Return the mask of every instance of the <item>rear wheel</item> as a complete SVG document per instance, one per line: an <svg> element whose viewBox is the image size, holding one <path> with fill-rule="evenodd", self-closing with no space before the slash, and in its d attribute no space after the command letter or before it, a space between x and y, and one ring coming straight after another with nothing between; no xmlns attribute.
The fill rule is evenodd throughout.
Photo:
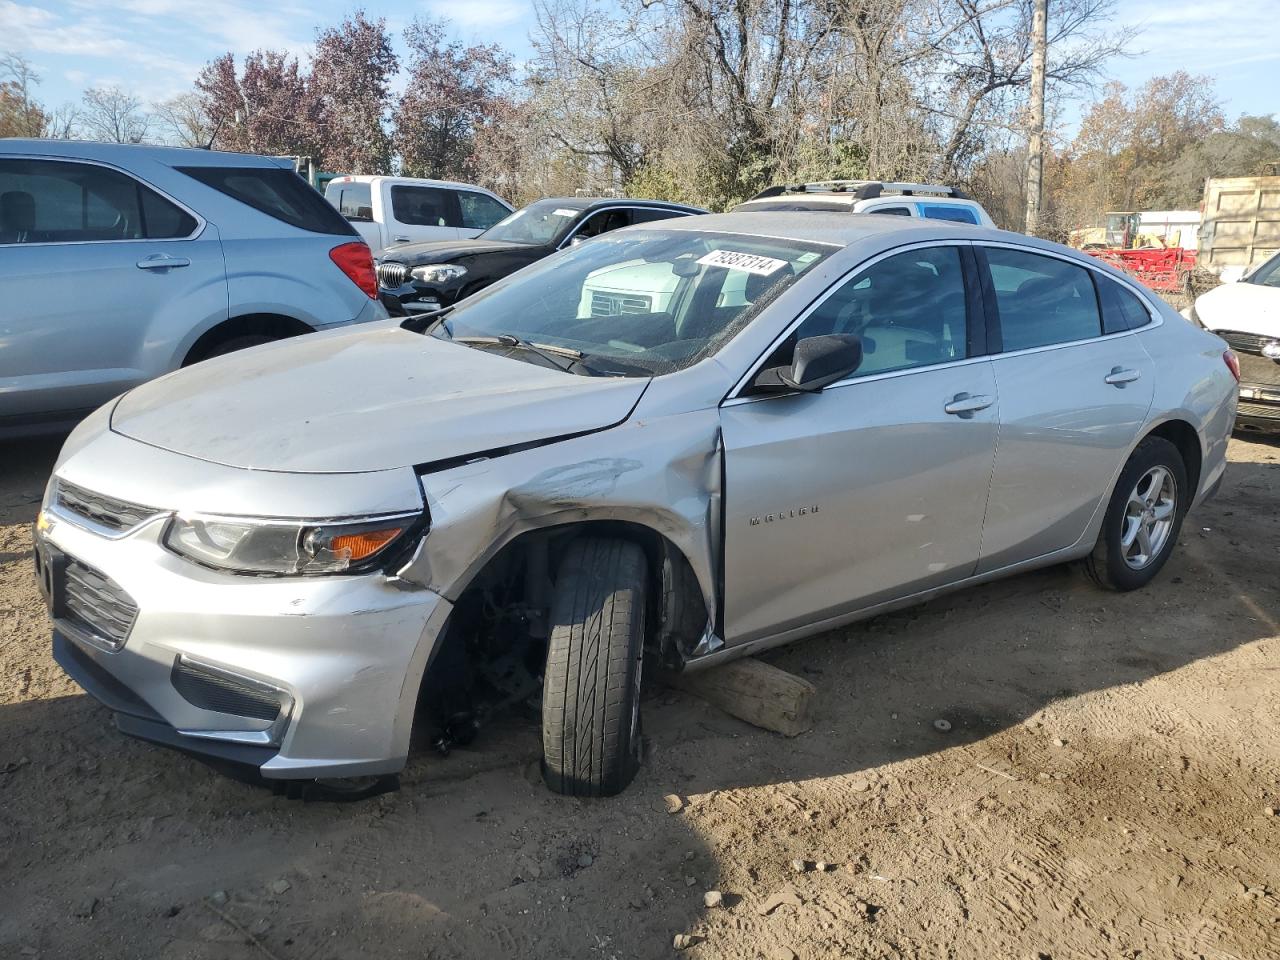
<svg viewBox="0 0 1280 960"><path fill-rule="evenodd" d="M558 793L576 796L606 796L619 793L630 783L639 767L641 746L639 705L648 579L646 557L638 544L616 539L583 539L571 543L559 568L553 600L543 696L543 776L549 788Z"/></svg>
<svg viewBox="0 0 1280 960"><path fill-rule="evenodd" d="M281 338L265 334L249 334L231 338L215 344L204 353L199 359L203 360L224 355L254 346L272 342Z"/></svg>
<svg viewBox="0 0 1280 960"><path fill-rule="evenodd" d="M1178 536L1183 518L1190 504L1191 496L1184 463L1178 450L1171 442L1159 437L1148 437L1139 444L1122 471L1113 493L1094 552L1085 560L1085 569L1099 585L1113 590L1126 591L1140 588L1150 582L1168 560Z"/></svg>

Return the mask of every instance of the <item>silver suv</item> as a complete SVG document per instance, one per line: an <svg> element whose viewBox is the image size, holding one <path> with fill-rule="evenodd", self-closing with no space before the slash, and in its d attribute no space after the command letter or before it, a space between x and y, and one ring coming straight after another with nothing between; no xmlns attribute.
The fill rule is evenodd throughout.
<svg viewBox="0 0 1280 960"><path fill-rule="evenodd" d="M445 749L503 705L540 699L545 779L555 791L589 796L620 791L639 767L641 666L646 653L674 669L698 669L980 581L1075 559L1103 586L1128 591L1150 582L1173 552L1184 515L1220 484L1236 400L1235 358L1224 344L1100 261L1039 239L934 220L805 213L701 215L618 229L546 258L437 313L300 339L205 363L134 391L92 415L65 443L38 519L38 572L54 623L54 655L72 677L110 706L125 733L251 765L267 778L342 778L395 773L405 762L416 717ZM633 309L602 314L593 309L597 290L636 294Z"/></svg>
<svg viewBox="0 0 1280 960"><path fill-rule="evenodd" d="M0 143L0 434L31 432L73 421L133 386L193 362L259 343L344 324L384 318L369 249L346 221L293 171L289 160L162 147L12 139Z"/></svg>

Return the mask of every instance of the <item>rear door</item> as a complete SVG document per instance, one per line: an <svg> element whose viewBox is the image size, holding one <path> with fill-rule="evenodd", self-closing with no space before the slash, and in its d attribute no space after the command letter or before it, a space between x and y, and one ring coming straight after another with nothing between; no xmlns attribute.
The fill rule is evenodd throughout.
<svg viewBox="0 0 1280 960"><path fill-rule="evenodd" d="M998 401L994 373L983 354L982 316L964 244L928 245L879 258L837 285L760 364L762 368L787 362L797 340L829 333L860 335L865 361L852 377L817 394L741 395L726 401L721 410L725 463L724 517L725 637L729 643L749 642L966 578L977 564L996 439Z"/></svg>
<svg viewBox="0 0 1280 960"><path fill-rule="evenodd" d="M457 192L446 188L392 182L383 186L385 191L384 208L387 212L386 223L386 245L391 246L399 243L456 239L462 236L460 215Z"/></svg>
<svg viewBox="0 0 1280 960"><path fill-rule="evenodd" d="M185 208L120 170L96 163L44 158L0 158L0 387L0 418L57 418L90 409L168 367L174 345L148 335L178 317L189 328L209 319L216 322L227 316L227 283L223 256L216 229Z"/></svg>
<svg viewBox="0 0 1280 960"><path fill-rule="evenodd" d="M1113 483L1150 410L1154 388L1154 365L1130 323L1110 321L1105 330L1097 285L1116 282L1092 270L1066 258L1009 246L981 245L974 248L986 270L988 317L992 335L993 366L1000 397L1000 434L983 537L979 573L1039 557L1075 545ZM1102 297L1109 319L1114 309L1111 296Z"/></svg>

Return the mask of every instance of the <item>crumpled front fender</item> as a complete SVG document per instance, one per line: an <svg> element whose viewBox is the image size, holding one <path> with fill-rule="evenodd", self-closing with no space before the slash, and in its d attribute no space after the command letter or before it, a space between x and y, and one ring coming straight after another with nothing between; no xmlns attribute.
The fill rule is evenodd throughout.
<svg viewBox="0 0 1280 960"><path fill-rule="evenodd" d="M636 523L668 539L683 553L699 583L708 611L716 610L721 483L718 410L711 408L667 417L631 420L614 428L437 472L424 471L421 479L431 518L431 531L400 577L422 584L453 601L504 546L527 531L601 520Z"/></svg>

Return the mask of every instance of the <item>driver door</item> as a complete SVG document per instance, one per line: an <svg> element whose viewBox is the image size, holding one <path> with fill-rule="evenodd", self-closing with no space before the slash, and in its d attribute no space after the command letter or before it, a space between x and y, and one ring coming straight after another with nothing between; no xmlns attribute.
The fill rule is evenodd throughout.
<svg viewBox="0 0 1280 960"><path fill-rule="evenodd" d="M725 459L724 519L725 639L730 645L753 641L964 579L976 570L998 427L998 400L991 362L981 355L985 333L969 275L970 252L961 244L925 246L877 260L829 292L761 366L786 364L798 338L848 332L862 336L864 362L851 377L816 394L740 395L725 402L720 413Z"/></svg>

